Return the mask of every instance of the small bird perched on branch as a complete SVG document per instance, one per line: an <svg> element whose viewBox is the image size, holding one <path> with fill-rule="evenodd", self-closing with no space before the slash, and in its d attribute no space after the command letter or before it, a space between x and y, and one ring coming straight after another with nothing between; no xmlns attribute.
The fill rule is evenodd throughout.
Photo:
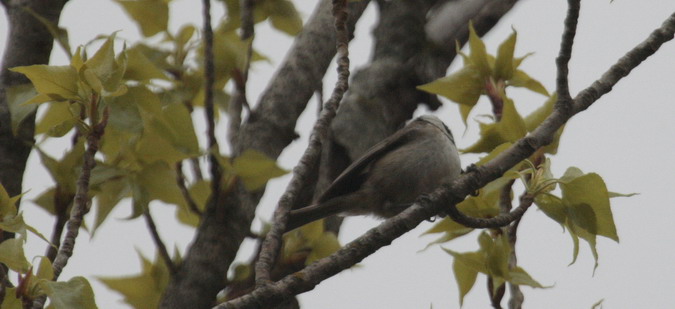
<svg viewBox="0 0 675 309"><path fill-rule="evenodd" d="M421 195L430 193L444 183L449 183L459 176L461 172L459 155L449 128L438 117L431 115L426 115L417 118L401 129L372 147L361 157L343 171L313 205L291 211L287 227L287 232L303 225L335 214L354 215L365 215L369 214L384 218L396 215L411 205Z"/></svg>

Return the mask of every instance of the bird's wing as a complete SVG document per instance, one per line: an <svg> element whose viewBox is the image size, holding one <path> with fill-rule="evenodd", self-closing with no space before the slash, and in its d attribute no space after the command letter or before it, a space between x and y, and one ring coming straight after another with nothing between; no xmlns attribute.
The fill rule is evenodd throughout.
<svg viewBox="0 0 675 309"><path fill-rule="evenodd" d="M371 147L368 151L344 170L333 182L319 198L317 202L323 202L340 195L356 191L360 187L367 177L367 173L371 165L384 155L406 143L415 136L414 131L420 126L425 124L414 120L405 127Z"/></svg>

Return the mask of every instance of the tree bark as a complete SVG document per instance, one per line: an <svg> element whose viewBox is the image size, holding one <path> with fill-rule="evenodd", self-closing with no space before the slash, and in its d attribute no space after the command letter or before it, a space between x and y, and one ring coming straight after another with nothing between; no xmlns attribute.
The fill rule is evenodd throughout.
<svg viewBox="0 0 675 309"><path fill-rule="evenodd" d="M53 45L53 37L42 23L24 9L29 8L54 24L58 24L61 12L67 0L2 0L1 3L5 9L8 18L9 32L5 50L0 67L0 182L11 197L22 193L22 184L26 161L34 143L35 113L31 115L24 120L17 131L16 137L12 132L11 117L6 93L9 87L30 83L24 75L9 71L11 67L48 63ZM14 237L12 233L3 232L0 236L0 241ZM4 297L4 285L0 285L0 302ZM7 273L6 266L0 263L0 271Z"/></svg>

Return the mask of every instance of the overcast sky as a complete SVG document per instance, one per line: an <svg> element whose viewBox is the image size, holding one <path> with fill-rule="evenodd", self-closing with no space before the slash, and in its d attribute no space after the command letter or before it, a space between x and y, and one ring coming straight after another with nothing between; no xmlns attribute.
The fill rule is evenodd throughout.
<svg viewBox="0 0 675 309"><path fill-rule="evenodd" d="M542 284L555 286L551 289L535 290L525 287L525 308L588 308L600 299L605 299L605 308L670 308L675 301L675 266L675 235L672 222L675 210L670 194L675 186L674 173L675 98L672 93L675 82L675 43L667 44L588 110L573 118L566 127L558 154L552 158L554 174L560 177L568 166L577 166L585 172L599 172L611 191L641 194L630 198L612 199L612 206L621 244L602 238L598 238L599 266L593 277L593 259L587 246L582 242L578 261L571 267L572 241L559 225L534 208L526 214L520 226L517 249L519 264ZM362 262L360 267L331 278L300 298L304 308L430 308L458 308L458 294L451 268L452 259L437 246L419 253L433 237L418 237L432 224L424 224ZM570 68L571 89L573 94L586 87L628 50L643 40L675 10L675 1L663 0L588 0L583 2L577 38ZM79 236L74 256L60 278L64 280L77 275L87 276L94 287L99 308L123 308L120 295L109 291L95 280L95 276L115 276L136 273L140 268L134 249L152 258L154 250L142 220L124 221L130 212L128 202L112 212L112 217L90 241L86 233ZM554 60L557 53L566 4L563 0L523 0L486 37L487 51L494 53L499 43L509 35L513 26L518 32L517 56L535 52L520 67L553 91L555 76ZM116 4L107 0L70 0L63 13L61 25L69 30L72 46L84 44L97 35L121 30L117 36L132 40L139 38L138 31ZM263 25L257 27L256 48L273 62L254 65L249 90L252 97L261 93L292 39ZM153 205L151 208L169 247L185 248L193 236L190 229L173 224L173 206ZM372 6L362 18L350 50L354 70L367 61L370 51L370 30L376 19ZM477 126L471 122L466 135L455 104L448 103L437 113L454 132L460 148L470 145L477 139ZM281 155L280 164L290 170L299 157L307 137L307 130L315 117L315 103L303 116L297 129L303 138ZM200 8L191 0L173 0L172 5L172 30L187 22L201 25ZM24 185L29 200L52 184L35 156L31 156L29 169ZM379 222L366 218L354 218L347 221L339 238L345 244ZM272 183L257 213L267 220L289 177L284 177ZM48 215L25 201L22 208L28 221L47 235L52 225ZM520 91L508 91L522 115L544 102L543 96ZM466 297L464 308L489 308L484 277L480 277L473 291ZM456 251L472 251L477 249L475 233L443 246ZM27 252L28 259L43 254L45 244L32 237ZM305 18L309 16L316 1L294 1ZM3 13L0 20L0 50L5 50L6 22ZM66 64L68 59L55 47L52 64ZM490 112L487 103L482 102L472 116ZM477 160L477 156L463 155L462 159L465 166ZM61 151L59 142L49 145L58 155ZM245 260L251 250L241 250L240 259ZM325 88L334 83L332 68ZM217 4L213 16L221 16ZM459 67L454 62L449 71Z"/></svg>

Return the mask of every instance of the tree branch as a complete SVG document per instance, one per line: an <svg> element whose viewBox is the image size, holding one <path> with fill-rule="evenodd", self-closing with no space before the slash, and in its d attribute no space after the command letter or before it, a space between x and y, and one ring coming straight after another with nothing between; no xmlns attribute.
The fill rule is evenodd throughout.
<svg viewBox="0 0 675 309"><path fill-rule="evenodd" d="M261 99L242 126L234 153L238 154L247 149L254 149L276 159L281 152L293 139L295 135L294 130L297 119L305 107L325 72L335 52L335 32L331 31L333 20L330 12L331 2L325 0L320 2L312 17L307 21L285 60L265 91ZM214 303L217 293L225 287L225 276L234 258L241 243L250 230L250 225L254 217L256 207L263 192L248 192L242 186L238 185L217 204L209 201L194 240L176 276L172 278L161 300L161 308L207 308ZM358 19L367 5L368 1L349 2L349 15L348 24L350 36Z"/></svg>
<svg viewBox="0 0 675 309"><path fill-rule="evenodd" d="M167 249L158 232L157 227L150 213L149 208L146 207L143 213L145 220L151 235L151 237L158 251L159 255L164 262L171 276L175 275L177 271L177 267L173 262L167 250Z"/></svg>
<svg viewBox="0 0 675 309"><path fill-rule="evenodd" d="M572 99L570 94L568 77L569 73L568 65L571 58L572 49L579 16L580 4L580 0L568 0L568 9L564 24L564 29L561 41L561 45L558 58L556 59L557 71L557 82L558 103L563 105L560 108L571 109Z"/></svg>
<svg viewBox="0 0 675 309"><path fill-rule="evenodd" d="M196 215L201 216L203 212L199 208L187 189L185 181L185 176L183 172L183 165L182 160L175 164L176 174L176 182L182 195L186 202L189 209Z"/></svg>
<svg viewBox="0 0 675 309"><path fill-rule="evenodd" d="M217 158L219 151L218 142L215 135L215 125L214 102L213 86L215 81L215 72L213 54L213 32L211 24L210 3L211 0L203 0L203 14L204 22L203 26L204 38L204 77L205 97L204 102L207 125L207 137L211 178L211 198L217 198L221 190L221 168Z"/></svg>
<svg viewBox="0 0 675 309"><path fill-rule="evenodd" d="M321 112L321 114L314 127L311 134L309 144L298 164L295 168L293 177L286 191L281 198L275 213L272 227L264 241L260 255L255 267L256 273L256 285L258 286L269 283L271 279L270 274L281 245L281 235L285 232L289 213L300 191L307 181L306 176L310 173L310 169L319 160L321 152L321 143L326 140L330 123L335 116L339 104L348 88L349 71L348 36L347 21L348 13L346 9L347 0L333 0L333 13L335 21L338 78L330 98Z"/></svg>
<svg viewBox="0 0 675 309"><path fill-rule="evenodd" d="M214 308L259 308L312 289L322 281L354 265L383 246L389 245L392 241L415 227L422 221L447 208L457 213L456 204L470 193L499 177L510 168L526 158L538 148L552 142L554 132L573 116L556 108L538 128L490 161L473 171L462 175L450 185L440 188L422 200L346 245L331 256L321 259L302 270L290 275L275 283L263 286L244 296L220 305ZM630 51L614 65L599 79L577 96L574 103L574 113L578 113L592 104L603 94L613 87L619 80L660 47L663 43L672 39L675 32L675 12L656 30L642 43ZM527 203L522 203L516 210L526 208ZM490 223L480 227L494 227Z"/></svg>

